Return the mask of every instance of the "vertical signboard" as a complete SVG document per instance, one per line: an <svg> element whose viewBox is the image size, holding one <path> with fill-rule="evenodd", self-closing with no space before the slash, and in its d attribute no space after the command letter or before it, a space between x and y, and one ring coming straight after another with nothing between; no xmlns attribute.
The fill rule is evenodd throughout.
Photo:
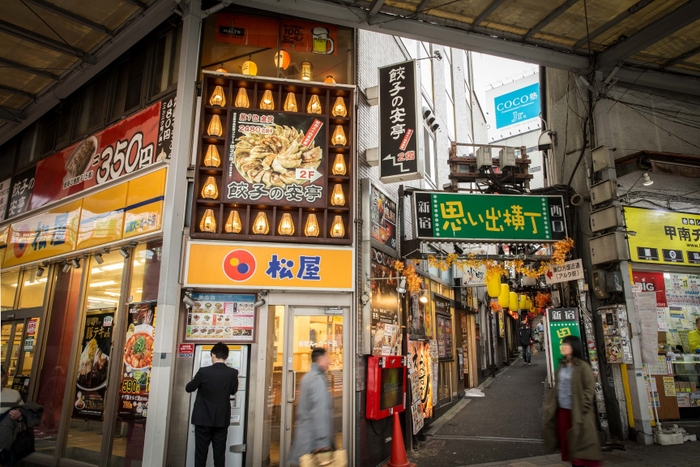
<svg viewBox="0 0 700 467"><path fill-rule="evenodd" d="M0 182L0 221L4 221L10 195L11 177Z"/></svg>
<svg viewBox="0 0 700 467"><path fill-rule="evenodd" d="M379 108L380 130L379 141L380 179L386 183L421 179L423 170L422 163L422 136L420 82L415 61L406 61L379 69Z"/></svg>
<svg viewBox="0 0 700 467"><path fill-rule="evenodd" d="M380 249L391 254L396 254L397 246L397 203L392 199L372 184L370 187L370 231L371 238Z"/></svg>
<svg viewBox="0 0 700 467"><path fill-rule="evenodd" d="M380 356L401 355L401 334L399 310L399 295L396 289L399 279L398 274L393 268L394 259L377 250L372 249L371 275L372 279L371 286L371 322L372 344L372 355Z"/></svg>
<svg viewBox="0 0 700 467"><path fill-rule="evenodd" d="M146 418L148 413L148 406L150 379L153 361L153 348L155 328L155 318L156 308L154 303L139 303L130 305L128 317L128 325L124 352L121 384L119 389L121 403L118 410L120 419L128 420L142 420Z"/></svg>
<svg viewBox="0 0 700 467"><path fill-rule="evenodd" d="M11 218L29 211L35 181L36 167L33 167L13 176L12 185L9 197L9 204L6 217Z"/></svg>
<svg viewBox="0 0 700 467"><path fill-rule="evenodd" d="M560 348L562 342L565 337L570 336L581 337L579 318L579 312L577 308L548 308L547 313L548 332L547 341L550 346L550 350L552 370L555 375L563 355Z"/></svg>
<svg viewBox="0 0 700 467"><path fill-rule="evenodd" d="M84 420L102 420L104 409L104 399L108 380L110 355L113 333L114 311L104 312L99 312L87 314L82 340L76 387L75 400L73 404L72 418Z"/></svg>

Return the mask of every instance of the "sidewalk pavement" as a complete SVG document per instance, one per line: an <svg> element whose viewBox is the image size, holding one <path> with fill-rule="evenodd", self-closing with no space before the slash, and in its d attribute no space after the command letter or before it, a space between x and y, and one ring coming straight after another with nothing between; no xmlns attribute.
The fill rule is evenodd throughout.
<svg viewBox="0 0 700 467"><path fill-rule="evenodd" d="M700 441L696 442L687 442L682 445L665 446L655 445L647 446L631 442L625 443L626 451L615 450L609 453L604 453L604 466L645 467L695 467L700 465ZM568 462L562 462L560 454L532 457L481 464L466 464L472 467L550 467L571 466Z"/></svg>

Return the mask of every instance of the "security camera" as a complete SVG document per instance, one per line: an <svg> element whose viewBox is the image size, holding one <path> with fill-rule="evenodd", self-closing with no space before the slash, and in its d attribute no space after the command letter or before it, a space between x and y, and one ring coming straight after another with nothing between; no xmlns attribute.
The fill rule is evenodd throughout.
<svg viewBox="0 0 700 467"><path fill-rule="evenodd" d="M266 300L261 298L254 302L254 307L257 308L261 307L266 304Z"/></svg>
<svg viewBox="0 0 700 467"><path fill-rule="evenodd" d="M183 303L184 301L185 305L191 308L192 307L195 305L195 302L192 298L192 297L187 294L185 294L183 298Z"/></svg>

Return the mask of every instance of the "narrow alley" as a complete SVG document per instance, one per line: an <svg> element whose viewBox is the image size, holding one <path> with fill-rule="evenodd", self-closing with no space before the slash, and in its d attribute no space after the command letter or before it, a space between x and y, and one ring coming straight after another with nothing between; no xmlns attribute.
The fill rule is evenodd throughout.
<svg viewBox="0 0 700 467"><path fill-rule="evenodd" d="M542 409L546 385L546 361L544 351L532 357L532 366L525 366L521 358L481 386L486 397L465 399L463 408L455 410L454 416L448 420L449 414L434 424L426 442L410 459L421 467L444 467L448 465L467 465L544 455L544 448L541 438Z"/></svg>

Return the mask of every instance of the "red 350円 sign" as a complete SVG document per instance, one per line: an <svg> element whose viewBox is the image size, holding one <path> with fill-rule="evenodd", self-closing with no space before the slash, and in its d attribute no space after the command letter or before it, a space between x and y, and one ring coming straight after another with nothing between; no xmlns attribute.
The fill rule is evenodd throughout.
<svg viewBox="0 0 700 467"><path fill-rule="evenodd" d="M172 147L175 98L171 97L155 103L139 112L39 162L36 169L35 186L31 196L31 205L32 210L95 186L104 184L145 168L170 157Z"/></svg>

